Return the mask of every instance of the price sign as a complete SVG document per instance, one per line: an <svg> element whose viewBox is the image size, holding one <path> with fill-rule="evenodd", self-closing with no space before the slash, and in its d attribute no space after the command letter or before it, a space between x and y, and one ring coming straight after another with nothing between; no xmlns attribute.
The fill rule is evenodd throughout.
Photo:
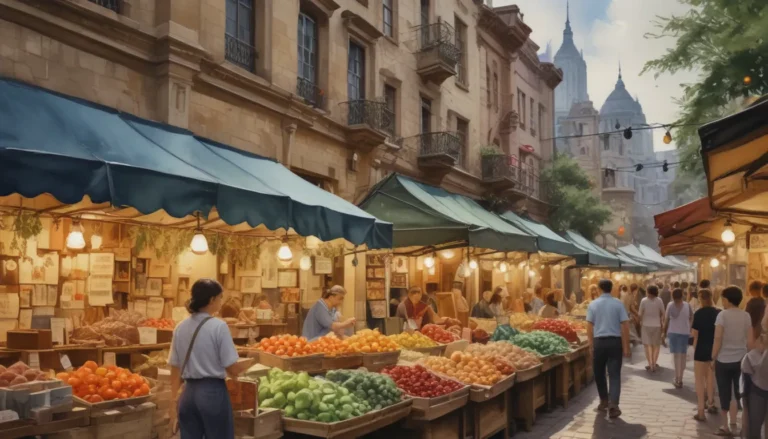
<svg viewBox="0 0 768 439"><path fill-rule="evenodd" d="M70 360L67 355L63 355L60 357L60 361L63 369L67 370L73 367Z"/></svg>
<svg viewBox="0 0 768 439"><path fill-rule="evenodd" d="M28 357L28 364L30 368L32 368L39 369L40 367L39 354L36 352L29 352Z"/></svg>
<svg viewBox="0 0 768 439"><path fill-rule="evenodd" d="M138 327L139 332L140 344L142 345L157 344L157 328L149 327Z"/></svg>
<svg viewBox="0 0 768 439"><path fill-rule="evenodd" d="M116 354L113 352L105 352L103 355L103 361L104 365L116 365Z"/></svg>

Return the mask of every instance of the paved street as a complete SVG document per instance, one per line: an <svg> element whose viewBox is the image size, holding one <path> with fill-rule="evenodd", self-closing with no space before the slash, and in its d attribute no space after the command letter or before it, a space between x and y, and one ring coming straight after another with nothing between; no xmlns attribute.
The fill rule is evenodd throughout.
<svg viewBox="0 0 768 439"><path fill-rule="evenodd" d="M693 381L693 361L688 361L688 369L684 377L684 389L677 390L672 387L673 374L671 354L663 347L659 363L664 369L652 375L644 370L645 363L642 346L634 348L632 362L625 362L622 374L623 385L621 401L622 417L614 421L606 420L604 414L598 414L595 410L599 401L594 383L590 384L582 393L570 402L568 409L559 408L538 417L532 433L520 432L515 435L515 439L551 438L609 439L613 438L630 439L650 438L671 439L715 438L714 432L719 424L719 415L708 415L708 423L699 423L692 418L695 413L696 399Z"/></svg>

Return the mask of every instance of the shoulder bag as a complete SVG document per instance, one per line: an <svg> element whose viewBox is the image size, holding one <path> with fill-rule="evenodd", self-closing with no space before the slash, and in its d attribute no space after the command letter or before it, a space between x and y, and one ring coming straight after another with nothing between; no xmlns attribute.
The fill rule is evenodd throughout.
<svg viewBox="0 0 768 439"><path fill-rule="evenodd" d="M176 401L176 409L178 414L178 404L184 391L183 373L190 359L191 354L194 343L199 332L203 325L213 317L209 316L201 321L198 325L194 332L189 344L186 354L179 373L179 377L182 381L182 383ZM178 419L172 427L172 434L175 435L178 433Z"/></svg>

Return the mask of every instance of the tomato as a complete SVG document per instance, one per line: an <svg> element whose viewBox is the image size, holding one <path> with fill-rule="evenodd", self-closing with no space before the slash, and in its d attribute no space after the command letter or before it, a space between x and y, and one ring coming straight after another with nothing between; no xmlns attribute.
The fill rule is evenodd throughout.
<svg viewBox="0 0 768 439"><path fill-rule="evenodd" d="M145 383L141 385L140 389L143 395L146 395L150 393L150 389L148 384Z"/></svg>
<svg viewBox="0 0 768 439"><path fill-rule="evenodd" d="M82 383L83 381L78 377L70 377L67 381L67 385L68 383L71 387L75 388L79 387Z"/></svg>
<svg viewBox="0 0 768 439"><path fill-rule="evenodd" d="M91 403L97 403L102 402L104 401L102 397L98 394L93 394L95 395L91 395L90 400Z"/></svg>
<svg viewBox="0 0 768 439"><path fill-rule="evenodd" d="M103 377L104 375L105 377L108 372L108 371L106 368L102 367L98 367L95 371L94 373L99 376Z"/></svg>
<svg viewBox="0 0 768 439"><path fill-rule="evenodd" d="M118 395L117 391L113 389L106 389L102 395L103 399L108 401L116 399Z"/></svg>
<svg viewBox="0 0 768 439"><path fill-rule="evenodd" d="M117 377L117 375L115 371L110 371L105 374L105 378L109 379L110 381L113 380Z"/></svg>
<svg viewBox="0 0 768 439"><path fill-rule="evenodd" d="M121 391L120 393L119 391L117 398L120 399L125 399L130 397L131 395L126 391Z"/></svg>
<svg viewBox="0 0 768 439"><path fill-rule="evenodd" d="M90 374L85 377L84 382L87 384L91 384L95 385L99 383L100 377L94 374Z"/></svg>
<svg viewBox="0 0 768 439"><path fill-rule="evenodd" d="M92 370L93 371L95 371L98 367L97 363L91 360L85 362L83 367L86 367Z"/></svg>
<svg viewBox="0 0 768 439"><path fill-rule="evenodd" d="M115 380L111 382L111 388L118 392L123 388L123 382L119 380Z"/></svg>

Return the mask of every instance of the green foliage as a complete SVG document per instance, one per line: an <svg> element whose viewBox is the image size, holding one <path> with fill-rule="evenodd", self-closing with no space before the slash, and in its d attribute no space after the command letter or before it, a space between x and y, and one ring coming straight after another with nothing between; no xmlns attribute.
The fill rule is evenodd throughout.
<svg viewBox="0 0 768 439"><path fill-rule="evenodd" d="M674 130L673 135L678 148L681 162L676 183L672 188L672 197L682 204L706 194L705 180L700 154L700 144L696 125L723 117L738 111L742 106L739 101L748 96L758 96L768 93L768 37L768 3L763 0L677 0L683 4L690 5L692 9L680 16L660 17L657 23L659 33L647 34L648 38L676 38L676 45L662 56L646 63L643 72L653 72L657 75L693 70L701 73L698 82L683 85L683 96L677 103L680 108L680 117L676 124L692 124Z"/></svg>
<svg viewBox="0 0 768 439"><path fill-rule="evenodd" d="M21 257L25 258L27 251L27 240L37 236L42 232L42 224L39 213L25 211L19 210L9 227L5 217L0 218L0 230L4 230L10 228L13 234L9 249L12 251L18 251ZM0 242L0 249L4 245Z"/></svg>
<svg viewBox="0 0 768 439"><path fill-rule="evenodd" d="M544 170L542 179L549 182L550 188L550 202L556 206L555 210L549 216L549 225L554 229L561 232L570 229L577 231L588 239L593 239L605 223L610 219L611 211L592 191L592 186L587 176L574 160L566 156L559 155L554 161L551 167Z"/></svg>
<svg viewBox="0 0 768 439"><path fill-rule="evenodd" d="M497 145L485 145L480 147L480 152L481 156L485 156L504 155L504 154Z"/></svg>

